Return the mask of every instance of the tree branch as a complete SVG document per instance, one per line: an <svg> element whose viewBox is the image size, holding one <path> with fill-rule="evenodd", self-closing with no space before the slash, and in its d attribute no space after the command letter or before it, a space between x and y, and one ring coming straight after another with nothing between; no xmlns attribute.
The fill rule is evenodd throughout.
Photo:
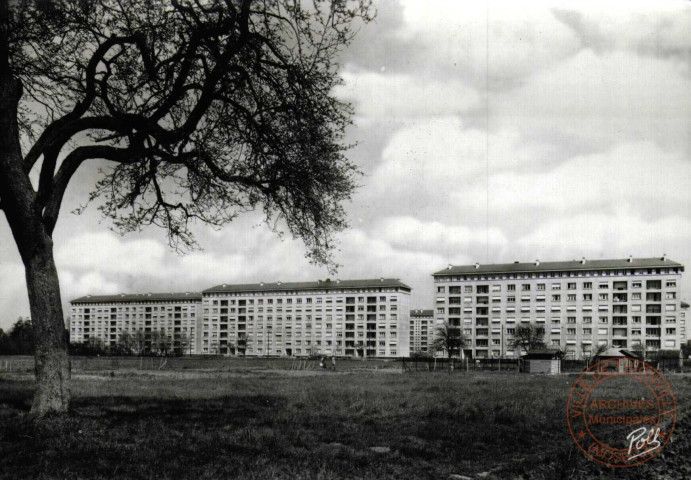
<svg viewBox="0 0 691 480"><path fill-rule="evenodd" d="M43 214L43 219L44 227L48 235L52 235L58 217L64 194L71 179L74 174L84 161L91 159L104 159L114 161L121 163L133 163L139 160L141 152L133 148L129 148L125 149L108 146L84 146L78 148L73 151L64 159L57 173L53 182L53 187L50 195L47 199Z"/></svg>
<svg viewBox="0 0 691 480"><path fill-rule="evenodd" d="M147 50L145 40L141 34L136 34L131 36L119 37L111 37L99 46L92 56L87 66L85 74L86 80L86 86L83 99L75 105L72 111L50 124L42 134L24 158L24 170L28 173L41 156L45 153L46 148L50 146L54 147L53 141L63 128L68 126L70 122L83 116L88 110L96 96L96 83L95 76L98 65L109 50L117 45L136 44L140 48L145 66L151 75L154 75L153 64ZM47 175L52 176L54 171L50 171ZM65 144L58 141L60 147Z"/></svg>

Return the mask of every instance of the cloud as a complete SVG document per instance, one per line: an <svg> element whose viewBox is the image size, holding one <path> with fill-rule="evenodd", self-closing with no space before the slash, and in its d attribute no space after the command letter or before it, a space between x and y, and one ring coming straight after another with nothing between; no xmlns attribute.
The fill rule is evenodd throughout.
<svg viewBox="0 0 691 480"><path fill-rule="evenodd" d="M584 48L588 48L598 53L610 52L614 50L628 51L643 55L683 62L687 75L691 66L691 47L689 43L689 25L691 25L691 8L678 2L659 2L654 4L647 2L641 5L630 4L625 8L612 8L612 6L590 6L582 11L556 8L553 12L556 18L573 30L580 40Z"/></svg>
<svg viewBox="0 0 691 480"><path fill-rule="evenodd" d="M26 293L25 278L24 269L22 263L8 262L0 263L0 277L3 279L0 283L0 312L0 328L7 332L19 316L24 317L30 316L28 297Z"/></svg>
<svg viewBox="0 0 691 480"><path fill-rule="evenodd" d="M688 94L691 83L677 63L620 52L598 55L589 50L583 52L545 72L538 74L516 91L498 94L490 98L490 128L503 128L520 132L526 141L540 141L563 146L562 157L586 151L603 150L616 143L645 139L652 140L669 149L684 149L691 153L691 98Z"/></svg>
<svg viewBox="0 0 691 480"><path fill-rule="evenodd" d="M686 256L687 246L691 240L691 219L676 215L646 220L631 212L622 211L611 214L606 214L595 212L577 214L567 218L553 220L540 225L516 240L517 251L529 252L542 256L544 260L578 258L583 255L589 258L620 258L630 254L636 257L648 257L667 253L673 260L682 261Z"/></svg>
<svg viewBox="0 0 691 480"><path fill-rule="evenodd" d="M336 94L348 101L353 102L359 123L377 121L404 121L421 117L436 117L459 113L480 106L480 97L476 91L458 81L444 81L424 80L413 75L390 74L350 70L343 73L345 85L336 89Z"/></svg>
<svg viewBox="0 0 691 480"><path fill-rule="evenodd" d="M67 298L63 298L63 302L76 296L82 296L90 293L106 295L111 294L123 293L123 289L118 283L111 281L98 271L90 271L82 274L76 273L69 269L62 269L59 273L59 277L61 292L73 293Z"/></svg>
<svg viewBox="0 0 691 480"><path fill-rule="evenodd" d="M495 250L507 247L508 240L501 230L495 227L489 229L481 228L473 228L463 225L448 225L435 221L425 221L409 216L398 216L383 219L373 231L374 236L385 241L394 248L401 248L414 251L438 252L443 255L450 256L457 262L462 260L468 252L482 250L488 241Z"/></svg>
<svg viewBox="0 0 691 480"><path fill-rule="evenodd" d="M156 272L161 266L166 253L164 245L152 239L130 239L133 237L121 237L111 232L89 232L75 235L67 242L60 244L56 249L55 256L57 265L77 269L90 269L97 268L101 272L108 274L115 274L145 272Z"/></svg>
<svg viewBox="0 0 691 480"><path fill-rule="evenodd" d="M644 218L654 218L662 216L687 214L691 203L691 191L686 187L691 174L691 163L680 154L668 152L651 142L641 141L618 145L607 152L574 157L551 170L527 172L513 171L494 174L490 181L490 205L500 208L507 216L521 214L525 216L527 221L525 227L530 228L541 221L530 213L548 211L551 217L569 217L583 211L602 212L613 212L623 209L636 212ZM486 193L485 186L476 184L471 188L449 192L453 201L460 204L467 203Z"/></svg>

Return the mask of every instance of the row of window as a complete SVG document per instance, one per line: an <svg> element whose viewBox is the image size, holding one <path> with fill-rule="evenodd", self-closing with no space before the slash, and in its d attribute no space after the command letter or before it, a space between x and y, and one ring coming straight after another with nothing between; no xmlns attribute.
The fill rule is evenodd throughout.
<svg viewBox="0 0 691 480"><path fill-rule="evenodd" d="M555 278L592 277L613 277L647 275L672 275L681 273L681 269L677 267L672 268L665 268L606 270L578 271L542 272L523 273L481 274L451 275L435 275L435 282L455 282L468 281L472 282L498 280Z"/></svg>
<svg viewBox="0 0 691 480"><path fill-rule="evenodd" d="M398 302L398 296L371 296L369 297L307 297L303 299L302 297L292 298L279 298L239 299L204 299L204 305L221 306L230 306L235 305L240 306L255 305L290 304L302 304L304 299L304 304L310 304L314 303L319 304L323 303L350 304L356 304L356 298L358 303L365 303Z"/></svg>
<svg viewBox="0 0 691 480"><path fill-rule="evenodd" d="M462 309L464 314L473 315L484 316L488 315L490 311L494 313L512 313L517 311L517 307L509 306L502 307L476 307L474 310L471 306L462 308L458 307L448 307L448 314L451 315L460 315ZM641 304L635 304L630 306L622 305L616 305L612 306L613 313L620 313L625 314L631 312L662 313L662 305L658 304L647 304L644 311ZM536 305L528 305L519 307L521 312L544 312L548 311L546 306ZM677 311L677 304L665 304L664 312L672 312ZM610 304L597 305L597 311L610 311ZM551 305L549 311L554 312L562 312L562 306L556 305ZM582 305L581 310L585 312L593 311L593 305ZM446 307L437 307L436 312L443 315L447 312ZM565 307L565 311L578 311L577 305Z"/></svg>
<svg viewBox="0 0 691 480"><path fill-rule="evenodd" d="M492 285L478 285L452 286L448 286L448 293L453 294L460 294L462 289L463 293L477 293L479 294L502 291L502 285L498 284ZM612 288L616 290L627 290L629 287L627 281L619 282L614 281L611 286L609 282L598 282L598 289L607 289ZM646 289L662 289L662 280L649 280L645 282ZM644 281L633 281L630 285L630 289L637 289L642 288ZM667 280L664 282L665 288L676 288L677 285L676 280ZM584 290L588 290L593 289L593 282L582 282L581 287ZM566 289L571 290L576 290L579 285L575 282L567 282ZM535 285L537 291L546 291L547 283L539 283ZM520 284L521 291L530 291L533 285L531 284ZM551 283L551 290L561 290L563 283ZM509 284L505 286L508 292L516 291L517 284ZM447 290L447 286L437 286L437 293L445 293Z"/></svg>

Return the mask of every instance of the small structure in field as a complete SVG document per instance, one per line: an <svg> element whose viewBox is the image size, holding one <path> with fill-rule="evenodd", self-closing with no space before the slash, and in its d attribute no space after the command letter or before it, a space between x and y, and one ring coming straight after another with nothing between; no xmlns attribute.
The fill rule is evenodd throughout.
<svg viewBox="0 0 691 480"><path fill-rule="evenodd" d="M681 350L671 350L663 349L658 351L654 357L657 364L657 368L664 370L671 369L679 369L683 368L684 363L683 358L683 354Z"/></svg>
<svg viewBox="0 0 691 480"><path fill-rule="evenodd" d="M594 364L599 364L598 370L610 372L622 373L636 370L643 358L640 354L623 348L618 348L612 347L601 353L594 358Z"/></svg>
<svg viewBox="0 0 691 480"><path fill-rule="evenodd" d="M526 373L539 374L557 374L561 373L561 361L562 353L560 350L552 349L540 349L538 350L532 350L521 357L523 365L522 371Z"/></svg>

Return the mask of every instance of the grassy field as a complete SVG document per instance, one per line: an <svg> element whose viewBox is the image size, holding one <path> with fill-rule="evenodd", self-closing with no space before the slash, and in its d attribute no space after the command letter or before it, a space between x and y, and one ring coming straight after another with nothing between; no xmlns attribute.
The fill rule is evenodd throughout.
<svg viewBox="0 0 691 480"><path fill-rule="evenodd" d="M0 478L134 478L138 479L293 478L339 479L344 478L447 478L454 473L474 478L584 479L589 478L691 478L691 463L687 459L691 446L691 376L669 375L677 399L680 419L673 437L663 454L645 465L630 469L607 469L588 460L577 450L567 430L565 415L566 396L576 376L551 377L510 374L455 373L402 373L391 364L339 363L339 371L291 370L292 363L268 362L243 365L239 362L206 367L140 370L131 366L101 371L76 369L73 384L73 413L68 417L36 425L26 419L33 389L30 375L19 372L0 372Z"/></svg>

